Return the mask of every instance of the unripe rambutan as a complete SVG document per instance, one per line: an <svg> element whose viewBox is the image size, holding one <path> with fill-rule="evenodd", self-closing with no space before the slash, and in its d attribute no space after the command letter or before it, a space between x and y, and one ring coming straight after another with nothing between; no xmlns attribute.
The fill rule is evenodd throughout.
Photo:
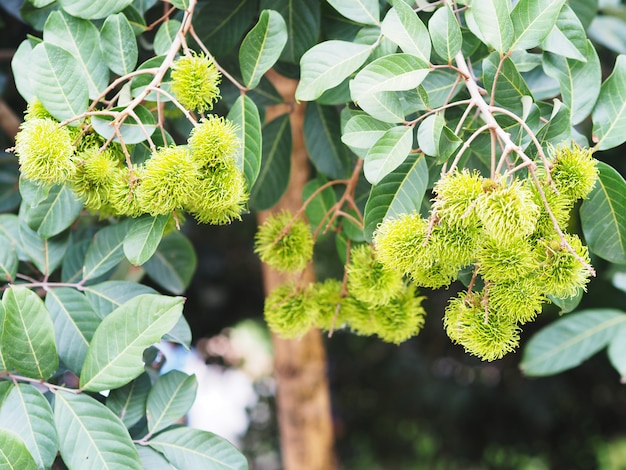
<svg viewBox="0 0 626 470"><path fill-rule="evenodd" d="M596 164L597 162L592 156L594 152L590 149L583 148L574 142L571 147L564 145L557 146L551 153L554 160L551 172L552 178L559 192L563 195L567 197L573 202L580 198L584 198L591 192L597 179L598 172Z"/></svg>
<svg viewBox="0 0 626 470"><path fill-rule="evenodd" d="M15 152L19 159L21 172L26 178L36 181L42 181L48 183L63 183L75 172L75 165L72 158L75 149L72 143L70 131L65 127L60 127L55 120L48 118L42 119L33 119L23 122L16 137Z"/></svg>
<svg viewBox="0 0 626 470"><path fill-rule="evenodd" d="M24 119L28 121L35 119L54 119L52 115L47 111L42 103L39 99L36 98L28 103Z"/></svg>
<svg viewBox="0 0 626 470"><path fill-rule="evenodd" d="M248 198L244 176L233 161L218 168L200 170L201 176L197 182L197 186L194 192L194 199L189 200L185 205L185 209L194 215L199 222L217 225L226 224L234 220L240 220Z"/></svg>
<svg viewBox="0 0 626 470"><path fill-rule="evenodd" d="M530 275L536 269L538 262L533 252L532 247L527 239L519 238L502 239L498 240L485 236L480 247L477 254L477 259L478 271L485 280L498 282L520 280Z"/></svg>
<svg viewBox="0 0 626 470"><path fill-rule="evenodd" d="M101 209L103 205L108 205L112 188L116 180L122 178L122 168L118 157L114 155L112 150L108 148L101 152L99 148L90 148L81 153L76 156L76 171L69 181L74 192L83 202L88 210L97 211Z"/></svg>
<svg viewBox="0 0 626 470"><path fill-rule="evenodd" d="M113 213L120 216L139 217L145 213L138 200L137 195L137 191L141 183L144 171L144 167L134 167L132 172L125 166L121 171L119 177L113 182L110 193L109 205Z"/></svg>
<svg viewBox="0 0 626 470"><path fill-rule="evenodd" d="M542 187L548 205L558 224L561 230L565 230L569 221L571 210L573 206L570 198L562 194L556 192L551 186L543 184ZM555 233L554 224L547 211L538 190L534 184L528 184L533 195L533 200L539 209L539 215L537 219L534 236L537 238L552 237Z"/></svg>
<svg viewBox="0 0 626 470"><path fill-rule="evenodd" d="M317 312L315 320L315 326L325 331L336 330L343 326L346 322L346 315L344 311L344 298L341 294L342 290L342 282L336 279L330 278L322 282L313 283L307 288L307 292L309 303Z"/></svg>
<svg viewBox="0 0 626 470"><path fill-rule="evenodd" d="M518 180L508 183L503 181L495 182L486 179L484 186L487 190L477 198L476 211L486 233L496 239L506 239L514 237L525 237L531 235L534 231L539 212L538 206L533 202L532 193ZM488 182L493 186L487 186Z"/></svg>
<svg viewBox="0 0 626 470"><path fill-rule="evenodd" d="M579 237L575 235L566 234L565 238L576 253L578 258L562 244L560 238L556 237L539 241L536 248L540 263L540 279L543 284L545 292L559 298L565 298L575 295L579 288L585 289L586 285L589 281L590 273L588 269L581 260L588 264L590 260L587 247L583 245Z"/></svg>
<svg viewBox="0 0 626 470"><path fill-rule="evenodd" d="M548 300L542 290L543 287L535 275L526 278L501 282L490 283L488 291L488 306L490 311L494 311L499 315L507 317L513 322L524 324L535 319L538 314L542 311L543 304Z"/></svg>
<svg viewBox="0 0 626 470"><path fill-rule="evenodd" d="M159 149L146 163L141 182L137 189L137 199L143 211L152 215L166 214L183 207L189 201L197 198L196 192L200 175L199 169L192 158L188 148L181 146L173 146Z"/></svg>
<svg viewBox="0 0 626 470"><path fill-rule="evenodd" d="M273 290L268 296L265 301L264 312L265 319L271 331L285 338L297 338L301 337L308 332L313 325L315 312L308 307L308 299L304 289L296 287L293 283L288 283L280 286Z"/></svg>
<svg viewBox="0 0 626 470"><path fill-rule="evenodd" d="M213 115L209 115L207 118L202 120L197 126L192 129L188 142L193 158L197 163L199 167L217 167L224 164L228 164L235 159L236 152L240 145L235 126L232 122L224 118Z"/></svg>
<svg viewBox="0 0 626 470"><path fill-rule="evenodd" d="M263 262L275 269L287 272L294 272L303 270L312 257L314 243L311 231L307 223L299 218L293 221L293 215L286 210L269 217L260 227L255 237L255 251Z"/></svg>
<svg viewBox="0 0 626 470"><path fill-rule="evenodd" d="M214 102L220 97L220 91L218 87L221 80L221 75L212 61L202 54L198 55L194 54L183 56L176 60L172 66L171 78L173 83L171 85L173 93L182 106L190 110L195 110L202 112L212 109Z"/></svg>
<svg viewBox="0 0 626 470"><path fill-rule="evenodd" d="M387 304L381 307L376 308L374 315L375 333L382 341L399 344L417 335L421 330L424 324L424 318L426 313L421 304L423 297L417 297L415 294L415 288L411 286L405 286L400 295L394 298Z"/></svg>
<svg viewBox="0 0 626 470"><path fill-rule="evenodd" d="M475 206L476 200L483 192L483 179L477 171L473 172L465 169L461 172L457 171L445 175L435 184L434 189L436 196L433 204L433 208L441 222L453 226L468 227L477 225L477 217L475 213Z"/></svg>
<svg viewBox="0 0 626 470"><path fill-rule="evenodd" d="M399 295L403 288L404 284L401 273L386 268L383 264L376 260L373 253L370 245L366 244L354 245L350 253L350 262L347 268L348 276L348 289L351 294L360 301L373 306L380 306L388 304L390 300Z"/></svg>
<svg viewBox="0 0 626 470"><path fill-rule="evenodd" d="M464 346L466 351L479 357L483 360L491 361L502 358L505 354L514 350L519 345L519 327L505 315L500 315L495 311L491 310L487 311L484 306L482 293L476 291L468 295L464 291L457 297L449 301L444 318L444 327L451 340Z"/></svg>

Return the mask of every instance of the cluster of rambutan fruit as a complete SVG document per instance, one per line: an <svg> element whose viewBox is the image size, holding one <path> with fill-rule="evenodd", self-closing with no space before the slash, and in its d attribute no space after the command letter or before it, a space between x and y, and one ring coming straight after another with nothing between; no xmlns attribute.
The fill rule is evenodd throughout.
<svg viewBox="0 0 626 470"><path fill-rule="evenodd" d="M485 178L477 171L457 170L444 174L433 188L434 198L429 218L413 213L382 221L374 234L372 245L357 245L351 251L346 284L333 280L303 288L284 286L273 292L267 300L265 312L268 323L274 332L291 337L303 335L312 325L325 329L346 324L359 334L376 334L385 340L399 343L417 334L423 323L424 312L412 286L434 288L448 287L465 270L471 270L473 275L467 289L449 301L444 318L444 327L452 341L460 344L470 353L490 362L517 348L521 325L534 319L549 298L569 298L584 289L592 272L588 251L577 235L567 233L570 212L577 200L587 197L597 178L596 164L591 151L575 145L553 148L547 167L535 169L535 176ZM287 214L283 214L268 221L257 234L257 251L262 259L278 269L289 270L302 269L311 255L313 243L308 226Z"/></svg>
<svg viewBox="0 0 626 470"><path fill-rule="evenodd" d="M171 145L155 149L144 162L134 163L130 158L133 146L105 141L89 124L89 119L76 126L63 126L47 112L41 103L36 100L29 105L26 116L16 139L15 153L18 157L22 174L25 178L45 184L67 184L83 202L88 210L99 213L103 216L124 216L137 217L144 214L157 215L184 212L192 214L201 223L222 224L240 218L248 197L244 176L236 161L236 153L240 145L234 125L226 119L213 115L204 118L192 129L187 145ZM187 55L178 59L172 66L172 91L181 105L191 110L205 111L212 108L213 103L219 96L220 73L209 59L201 55Z"/></svg>

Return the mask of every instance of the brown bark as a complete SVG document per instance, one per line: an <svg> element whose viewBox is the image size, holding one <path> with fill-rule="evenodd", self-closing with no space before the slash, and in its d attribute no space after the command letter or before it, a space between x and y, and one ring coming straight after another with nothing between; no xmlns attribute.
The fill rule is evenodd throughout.
<svg viewBox="0 0 626 470"><path fill-rule="evenodd" d="M277 385L277 402L283 464L285 470L330 470L336 467L333 446L334 441L326 367L326 357L320 331L312 330L300 340L287 340L274 336L275 374ZM285 112L289 112L293 141L290 181L286 194L272 210L259 213L258 218L260 224L272 213L286 208L295 213L300 207L302 190L309 177L309 168L303 136L304 104L295 102L294 94L297 82L270 71L267 76L283 97L286 104L268 108L266 116L268 120ZM286 281L289 277L263 265L264 286L266 294ZM310 264L302 275L298 274L295 280L306 283L314 280L313 268Z"/></svg>

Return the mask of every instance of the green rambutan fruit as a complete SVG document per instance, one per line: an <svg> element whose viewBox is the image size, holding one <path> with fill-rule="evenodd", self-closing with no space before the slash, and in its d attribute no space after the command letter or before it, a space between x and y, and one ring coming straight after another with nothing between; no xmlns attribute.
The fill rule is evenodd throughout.
<svg viewBox="0 0 626 470"><path fill-rule="evenodd" d="M264 313L265 319L271 331L285 338L299 338L305 335L313 325L315 319L316 311L309 308L309 300L305 290L297 287L292 283L286 283L273 290L266 298L264 308Z"/></svg>
<svg viewBox="0 0 626 470"><path fill-rule="evenodd" d="M486 280L498 282L520 280L530 275L538 267L538 261L528 240L523 238L513 238L496 240L486 235L477 254L478 273Z"/></svg>
<svg viewBox="0 0 626 470"><path fill-rule="evenodd" d="M292 214L288 211L284 210L268 217L266 221L260 226L255 238L255 252L259 255L260 259L271 267L280 271L289 272L295 272L303 270L312 257L314 241L309 225L300 218L294 220Z"/></svg>
<svg viewBox="0 0 626 470"><path fill-rule="evenodd" d="M513 322L524 324L528 322L533 321L542 310L543 304L547 302L547 298L542 290L543 287L535 275L527 278L518 279L514 279L502 282L494 282L489 284L488 294L488 306L490 311L498 312L497 314L508 318Z"/></svg>
<svg viewBox="0 0 626 470"><path fill-rule="evenodd" d="M202 112L212 109L214 103L220 96L219 86L221 79L221 75L212 60L201 54L192 54L183 56L177 59L172 66L171 79L172 92L181 105L190 110L195 110Z"/></svg>
<svg viewBox="0 0 626 470"><path fill-rule="evenodd" d="M582 147L575 143L570 146L560 145L552 150L553 165L551 169L551 176L559 192L563 195L569 198L572 203L579 199L584 198L590 193L594 186L598 176L597 161L592 157L593 150Z"/></svg>
<svg viewBox="0 0 626 470"><path fill-rule="evenodd" d="M477 171L471 172L464 168L461 172L457 171L444 175L440 180L435 183L434 190L436 195L433 205L433 209L440 221L451 226L469 227L476 226L478 221L475 212L476 199L483 193L483 178Z"/></svg>
<svg viewBox="0 0 626 470"><path fill-rule="evenodd" d="M416 292L414 286L405 286L400 295L394 298L387 304L383 306L375 308L374 319L375 333L382 341L399 344L417 335L421 330L424 324L426 313L421 304L424 297L415 296Z"/></svg>
<svg viewBox="0 0 626 470"><path fill-rule="evenodd" d="M548 239L543 239L538 242L536 248L540 264L540 279L543 284L546 293L558 298L565 298L575 295L579 288L586 289L586 285L589 281L590 273L583 261L588 265L590 261L588 250L577 235L566 234L565 238L578 257L571 253L558 236Z"/></svg>
<svg viewBox="0 0 626 470"><path fill-rule="evenodd" d="M103 151L97 148L92 147L82 152L75 157L76 165L76 171L70 179L70 184L74 192L83 202L86 208L93 211L97 211L101 209L103 205L107 205L110 199L110 194L116 181L121 178L123 169L119 159L109 147Z"/></svg>
<svg viewBox="0 0 626 470"><path fill-rule="evenodd" d="M240 146L240 143L236 133L236 127L232 122L224 118L213 115L209 115L206 119L201 120L199 124L192 129L188 142L193 158L197 163L199 167L218 167L235 160L236 153Z"/></svg>

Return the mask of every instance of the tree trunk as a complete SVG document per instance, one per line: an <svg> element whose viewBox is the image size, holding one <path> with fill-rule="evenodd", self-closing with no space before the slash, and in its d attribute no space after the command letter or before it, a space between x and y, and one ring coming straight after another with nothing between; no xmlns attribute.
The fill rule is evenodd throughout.
<svg viewBox="0 0 626 470"><path fill-rule="evenodd" d="M300 340L287 340L274 336L275 376L277 384L277 402L283 464L285 470L330 470L337 467L332 446L334 442L328 385L326 371L326 357L320 331L312 330ZM270 71L267 76L284 99L285 104L267 108L266 118L269 119L289 111L293 142L290 181L286 194L272 210L258 213L258 219L260 224L272 213L287 209L294 213L301 207L303 188L309 177L309 168L304 141L303 125L305 108L303 103L296 103L294 96L297 82ZM290 278L289 276L270 269L267 265L263 265L264 288L267 294ZM313 281L316 276L310 263L303 274L293 277L299 282L307 283Z"/></svg>

